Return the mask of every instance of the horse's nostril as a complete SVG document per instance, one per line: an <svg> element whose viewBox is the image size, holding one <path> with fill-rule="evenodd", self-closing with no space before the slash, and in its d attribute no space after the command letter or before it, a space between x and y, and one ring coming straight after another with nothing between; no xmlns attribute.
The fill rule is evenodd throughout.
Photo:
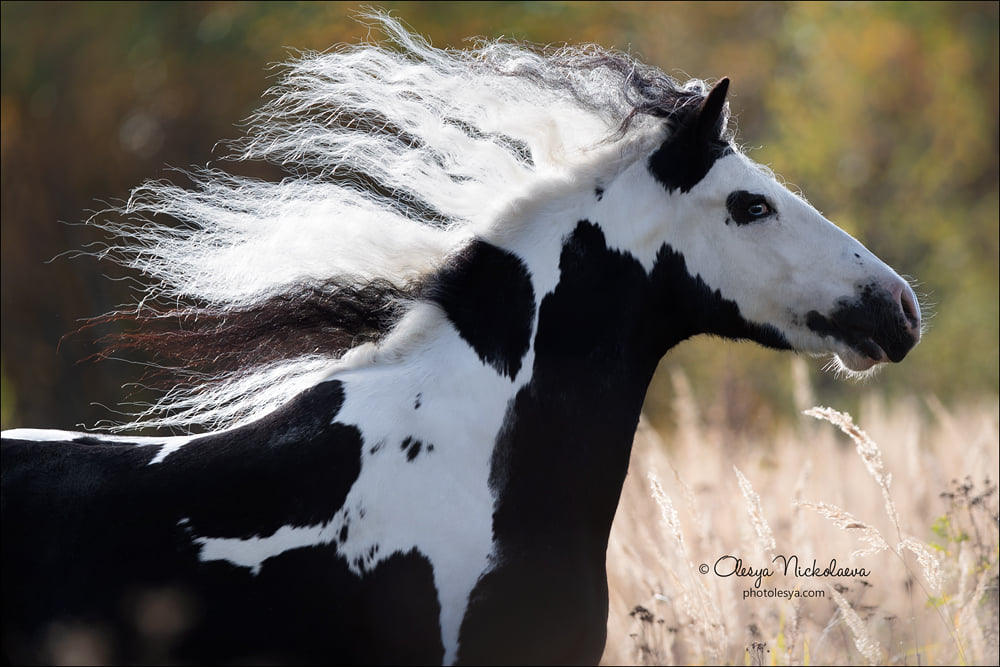
<svg viewBox="0 0 1000 667"><path fill-rule="evenodd" d="M899 300L905 320L913 332L915 337L919 339L921 321L920 310L916 300L916 297L912 290L906 285L901 292Z"/></svg>

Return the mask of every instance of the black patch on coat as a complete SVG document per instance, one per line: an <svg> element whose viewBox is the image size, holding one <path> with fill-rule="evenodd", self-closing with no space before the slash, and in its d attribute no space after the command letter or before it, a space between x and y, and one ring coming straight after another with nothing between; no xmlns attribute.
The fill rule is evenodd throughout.
<svg viewBox="0 0 1000 667"><path fill-rule="evenodd" d="M245 663L292 664L440 664L444 654L439 623L440 611L431 563L416 550L391 555L360 579L352 574L333 544L290 550L268 560L257 576L223 562L206 564L203 623L196 626L174 654L179 661L206 664Z"/></svg>
<svg viewBox="0 0 1000 667"><path fill-rule="evenodd" d="M670 192L678 190L685 194L704 178L717 160L733 151L732 147L723 137L725 118L725 99L729 83L728 79L721 79L697 107L693 104L682 106L669 116L670 135L650 157L648 164L651 174Z"/></svg>
<svg viewBox="0 0 1000 667"><path fill-rule="evenodd" d="M284 524L310 525L329 520L341 508L348 492L360 473L363 442L359 429L332 421L345 400L343 386L339 381L321 383L303 392L292 402L260 420L235 431L196 439L168 456L158 465L167 467L170 475L206 486L225 484L224 498L214 498L210 506L199 506L189 513L191 529L198 535L241 537L270 535Z"/></svg>
<svg viewBox="0 0 1000 667"><path fill-rule="evenodd" d="M83 445L90 445L113 446L118 445L128 447L139 446L139 441L128 442L123 440L118 440L111 442L104 440L97 436L93 435L82 435L72 439L72 442Z"/></svg>
<svg viewBox="0 0 1000 667"><path fill-rule="evenodd" d="M476 584L461 631L459 662L475 664L597 664L604 647L608 605L605 563L608 536L626 473L632 443L646 389L659 360L670 347L699 332L754 340L775 347L789 347L777 329L745 321L736 305L688 273L683 257L665 245L660 250L651 274L630 254L609 249L600 228L584 219L566 240L560 258L560 283L540 302L532 379L513 399L492 458L490 483L497 499L493 521L497 566Z"/></svg>
<svg viewBox="0 0 1000 667"><path fill-rule="evenodd" d="M892 362L900 362L917 343L903 308L895 301L887 290L875 284L870 284L859 287L856 297L839 299L835 308L828 317L814 310L806 314L806 323L809 329L821 336L827 336L843 342L855 350L873 359L881 359L879 347Z"/></svg>
<svg viewBox="0 0 1000 667"><path fill-rule="evenodd" d="M407 461L413 461L419 454L423 445L421 441L411 437L406 437L401 444L401 450L406 452Z"/></svg>
<svg viewBox="0 0 1000 667"><path fill-rule="evenodd" d="M704 145L691 139L690 134L682 132L679 136L671 136L649 158L649 169L653 176L670 192L678 190L682 193L687 193L707 175L716 161L734 151L729 144L720 140Z"/></svg>
<svg viewBox="0 0 1000 667"><path fill-rule="evenodd" d="M519 257L488 242L477 239L452 258L427 287L427 297L441 307L462 338L473 348L481 360L509 378L514 379L528 350L535 308L535 299L528 269Z"/></svg>
<svg viewBox="0 0 1000 667"><path fill-rule="evenodd" d="M394 554L361 579L351 572L333 544L297 548L266 559L257 574L226 561L199 561L200 546L193 537L266 538L283 525L308 526L330 520L342 505L361 468L362 437L356 428L333 422L344 400L343 384L333 381L317 384L265 418L233 431L199 437L150 466L160 447L100 443L87 436L88 444L3 440L2 563L3 635L5 658L15 663L52 662L45 639L52 623L101 629L113 663L159 662L220 663L440 662L443 656L438 619L440 612L431 564L420 553ZM185 626L167 640L144 636L135 621L142 598L162 592L186 602Z"/></svg>

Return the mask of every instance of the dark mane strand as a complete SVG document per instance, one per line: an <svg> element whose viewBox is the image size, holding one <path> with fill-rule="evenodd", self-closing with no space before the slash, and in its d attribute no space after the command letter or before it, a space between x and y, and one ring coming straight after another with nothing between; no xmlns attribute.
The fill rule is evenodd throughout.
<svg viewBox="0 0 1000 667"><path fill-rule="evenodd" d="M637 118L645 116L665 119L673 123L679 118L683 119L698 109L706 94L705 89L684 87L658 69L643 64L624 54L593 47L591 52L582 54L577 50L559 50L547 55L540 55L549 62L543 67L527 62L506 73L512 76L523 77L550 88L565 90L579 105L620 121L618 128L611 136L611 140L623 138ZM612 75L611 79L617 82L617 87L595 87L586 74L602 71ZM563 76L568 70L578 76Z"/></svg>
<svg viewBox="0 0 1000 667"><path fill-rule="evenodd" d="M192 307L167 310L145 308L139 313L113 313L91 321L77 332L102 324L113 324L121 331L98 338L97 343L102 349L90 358L104 359L125 350L151 354L158 364L183 366L185 375L193 371L216 374L312 355L338 357L348 350L361 344L380 340L396 323L413 291L402 289L387 281L376 280L361 286L344 285L333 282L303 286L269 298L246 308L225 310Z"/></svg>

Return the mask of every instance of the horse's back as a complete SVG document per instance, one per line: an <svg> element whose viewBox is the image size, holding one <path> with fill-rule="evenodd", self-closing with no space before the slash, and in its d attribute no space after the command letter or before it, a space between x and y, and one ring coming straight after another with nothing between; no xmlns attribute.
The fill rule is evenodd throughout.
<svg viewBox="0 0 1000 667"><path fill-rule="evenodd" d="M2 502L3 636L5 658L15 664L57 661L60 640L86 635L101 651L93 657L104 662L228 662L253 661L311 663L352 662L440 662L443 653L438 622L440 610L430 564L417 553L393 554L372 573L360 577L338 552L335 539L283 547L251 568L238 558L287 532L322 525L338 511L360 468L360 440L353 429L333 421L343 393L337 383L323 383L269 417L231 432L192 438L177 447L99 441L88 436L65 441L3 438ZM207 557L205 544L215 541L234 545L238 557Z"/></svg>

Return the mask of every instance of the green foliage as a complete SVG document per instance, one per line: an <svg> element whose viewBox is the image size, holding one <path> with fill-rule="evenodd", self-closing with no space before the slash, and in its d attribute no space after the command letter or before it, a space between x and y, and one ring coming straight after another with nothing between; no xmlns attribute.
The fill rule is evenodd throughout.
<svg viewBox="0 0 1000 667"><path fill-rule="evenodd" d="M969 540L969 535L961 529L954 526L950 516L946 514L939 517L935 520L931 527L931 531L940 541L937 542L933 541L929 542L930 546L946 555L951 555L952 544L960 543Z"/></svg>
<svg viewBox="0 0 1000 667"><path fill-rule="evenodd" d="M931 544L951 556L967 543L975 557L974 562L976 573L997 567L1000 542L999 517L997 494L998 486L987 477L978 485L967 475L962 481L952 480L950 490L940 494L949 504L948 513L934 521L931 529L934 534L943 540L944 544Z"/></svg>
<svg viewBox="0 0 1000 667"><path fill-rule="evenodd" d="M508 37L538 43L593 42L630 52L680 78L732 76L731 104L750 154L802 190L814 204L895 268L918 279L930 331L903 364L886 370L873 382L891 393L933 393L949 403L998 388L1000 201L998 194L998 4L994 2L719 2L382 2L436 45L462 48L469 36ZM103 200L121 198L145 178L183 179L163 169L203 163L222 153L215 141L240 134L235 125L255 107L274 74L267 64L286 60L290 48L321 50L365 37L367 31L350 18L362 5L353 3L2 3L2 230L4 394L17 387L17 412L5 424L72 426L109 416L91 402L118 403L123 383L135 379L134 367L75 363L93 350L58 341L84 318L100 314L129 299L127 284L103 280L105 266L49 258L98 240L89 229L61 224L83 220ZM714 341L694 341L667 356L665 368L686 368L700 402L727 401L729 423L766 427L773 414L789 414L792 392L781 353ZM817 398L850 409L857 386L818 373ZM672 390L664 373L655 381L649 406L667 405ZM246 166L253 175L280 177L263 166Z"/></svg>
<svg viewBox="0 0 1000 667"><path fill-rule="evenodd" d="M998 256L997 139L997 7L951 3L799 3L789 9L777 48L784 54L778 75L766 82L765 106L776 122L766 130L758 157L801 185L811 200L833 220L855 234L891 265L920 279L918 288L932 315L928 335L907 363L880 380L896 387L919 388L948 395L973 388L997 389Z"/></svg>
<svg viewBox="0 0 1000 667"><path fill-rule="evenodd" d="M984 582L994 591L992 603L989 594L985 589L980 600L976 600L977 610L987 615L993 614L992 619L995 623L997 567L1000 562L1000 536L998 532L998 506L997 485L988 478L978 485L968 475L961 481L952 479L949 491L941 492L940 497L948 503L948 511L934 520L930 530L935 537L927 544L940 553L945 567L954 571L956 579L968 578L975 582L985 577ZM940 596L928 595L927 605L932 608L948 609L956 605L957 597L943 590Z"/></svg>

